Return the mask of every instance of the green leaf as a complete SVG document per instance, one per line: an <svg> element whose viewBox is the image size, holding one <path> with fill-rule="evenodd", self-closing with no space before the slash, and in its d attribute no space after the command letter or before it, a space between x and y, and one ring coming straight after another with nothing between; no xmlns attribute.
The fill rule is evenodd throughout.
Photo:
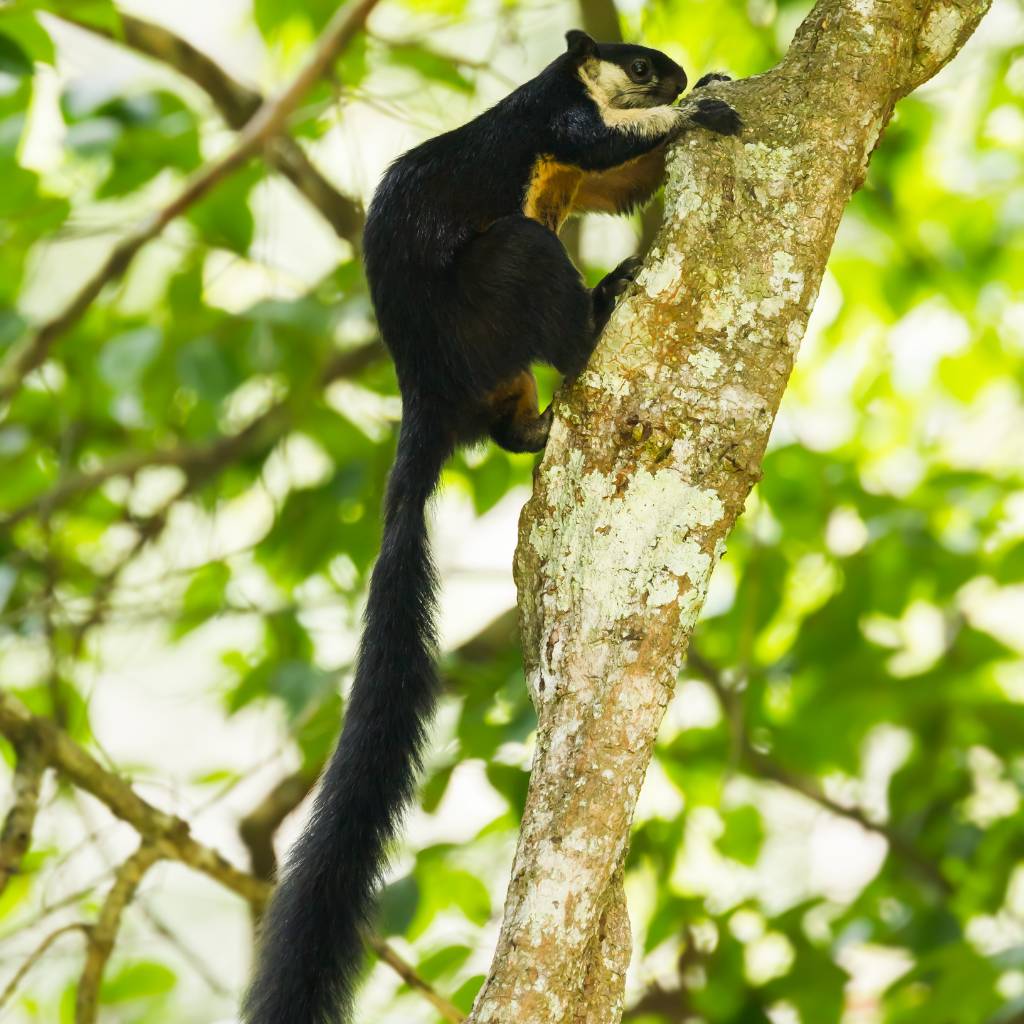
<svg viewBox="0 0 1024 1024"><path fill-rule="evenodd" d="M368 57L368 37L366 31L359 31L345 48L337 62L336 67L338 78L349 88L357 87L364 81L370 69L370 63Z"/></svg>
<svg viewBox="0 0 1024 1024"><path fill-rule="evenodd" d="M173 971L161 963L149 961L139 961L127 965L111 976L104 979L101 989L101 1002L108 1005L161 996L171 991L177 983L177 978Z"/></svg>
<svg viewBox="0 0 1024 1024"><path fill-rule="evenodd" d="M97 92L94 84L72 81L62 97L62 108L68 125L67 146L84 159L103 158L107 167L96 193L99 199L119 198L137 190L163 171L171 169L184 173L194 170L201 162L197 115L178 96L165 90L111 97Z"/></svg>
<svg viewBox="0 0 1024 1024"><path fill-rule="evenodd" d="M300 727L294 737L302 754L303 769L312 774L319 772L335 745L341 728L343 717L343 705L341 697L334 688L333 678L328 677L323 681L331 680L325 693L319 695L314 690L314 697L317 701L316 709L311 715L307 712L302 714Z"/></svg>
<svg viewBox="0 0 1024 1024"><path fill-rule="evenodd" d="M247 674L229 694L227 705L229 711L233 713L254 700L272 697L279 699L284 703L290 718L295 718L327 695L333 687L333 679L328 673L304 661L267 659Z"/></svg>
<svg viewBox="0 0 1024 1024"><path fill-rule="evenodd" d="M225 248L243 256L247 254L252 243L255 223L249 204L249 198L252 188L263 176L262 165L252 164L245 171L237 172L221 183L189 211L188 218L199 230L205 242L210 245Z"/></svg>
<svg viewBox="0 0 1024 1024"><path fill-rule="evenodd" d="M171 634L178 640L206 622L222 610L224 603L226 590L231 574L227 565L222 562L210 562L194 572L184 595L181 612Z"/></svg>
<svg viewBox="0 0 1024 1024"><path fill-rule="evenodd" d="M416 914L420 899L419 885L415 877L410 874L385 887L377 902L378 928L383 935L401 935L407 932Z"/></svg>
<svg viewBox="0 0 1024 1024"><path fill-rule="evenodd" d="M414 45L390 47L388 56L391 63L397 66L413 70L421 77L466 94L471 94L474 90L474 84L461 73L455 61Z"/></svg>
<svg viewBox="0 0 1024 1024"><path fill-rule="evenodd" d="M461 1010L468 1015L471 1011L477 995L486 979L486 975L480 974L467 979L455 993L452 997L452 1002Z"/></svg>
<svg viewBox="0 0 1024 1024"><path fill-rule="evenodd" d="M50 64L54 64L55 54L52 39L33 14L15 8L9 9L0 8L0 33L8 40L8 45L13 44L28 60Z"/></svg>
<svg viewBox="0 0 1024 1024"><path fill-rule="evenodd" d="M529 773L520 768L495 762L489 762L486 768L486 774L489 782L509 803L511 807L517 814L521 813L525 805L527 792L529 784Z"/></svg>
<svg viewBox="0 0 1024 1024"><path fill-rule="evenodd" d="M18 87L19 79L30 78L34 70L32 60L22 47L10 36L0 32L0 96L4 96ZM0 20L0 29L4 28L4 23Z"/></svg>
<svg viewBox="0 0 1024 1024"><path fill-rule="evenodd" d="M449 848L443 846L431 848L422 852L417 859L415 873L421 897L414 919L407 932L409 938L414 939L423 933L438 912L453 907L457 907L472 924L482 925L489 919L491 910L490 896L487 889L478 878L466 871L452 866L446 855Z"/></svg>
<svg viewBox="0 0 1024 1024"><path fill-rule="evenodd" d="M744 805L739 807L721 812L725 827L723 832L716 842L717 847L724 856L752 867L758 859L764 838L764 828L760 812L751 805Z"/></svg>
<svg viewBox="0 0 1024 1024"><path fill-rule="evenodd" d="M151 327L141 327L111 338L101 351L99 358L99 369L102 376L113 390L120 391L136 388L144 371L153 361L162 344L162 335L159 329Z"/></svg>
<svg viewBox="0 0 1024 1024"><path fill-rule="evenodd" d="M435 813L447 789L455 764L450 764L433 773L421 787L420 802L422 809L428 813Z"/></svg>
<svg viewBox="0 0 1024 1024"><path fill-rule="evenodd" d="M459 969L473 953L473 948L463 945L453 945L441 949L420 961L417 970L422 977L431 982L435 982L445 976L453 973Z"/></svg>
<svg viewBox="0 0 1024 1024"><path fill-rule="evenodd" d="M306 23L314 34L320 31L337 9L337 5L331 0L303 0L297 4L294 0L253 0L253 14L257 25L264 36L271 36L291 21Z"/></svg>
<svg viewBox="0 0 1024 1024"><path fill-rule="evenodd" d="M80 22L114 33L116 38L123 37L123 31L120 16L111 0L46 0L45 6L58 15L65 14Z"/></svg>

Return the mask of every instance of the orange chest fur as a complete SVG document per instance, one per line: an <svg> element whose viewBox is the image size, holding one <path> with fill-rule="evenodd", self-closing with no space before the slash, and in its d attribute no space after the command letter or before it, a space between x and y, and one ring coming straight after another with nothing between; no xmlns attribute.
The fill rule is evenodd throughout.
<svg viewBox="0 0 1024 1024"><path fill-rule="evenodd" d="M535 161L523 203L523 215L541 223L557 234L567 217L574 213L600 212L613 214L631 211L646 202L656 190L663 179L665 167L665 147L660 145L649 153L603 172L584 171L577 167L561 163L549 156L541 156Z"/></svg>
<svg viewBox="0 0 1024 1024"><path fill-rule="evenodd" d="M524 199L523 212L525 216L538 221L556 233L572 210L577 192L585 175L579 168L559 163L547 155L536 159Z"/></svg>

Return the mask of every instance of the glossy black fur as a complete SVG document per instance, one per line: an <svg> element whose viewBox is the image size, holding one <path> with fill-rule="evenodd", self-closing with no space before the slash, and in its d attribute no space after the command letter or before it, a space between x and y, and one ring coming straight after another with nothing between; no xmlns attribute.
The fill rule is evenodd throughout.
<svg viewBox="0 0 1024 1024"><path fill-rule="evenodd" d="M248 1024L326 1024L345 1020L362 959L360 932L367 924L388 851L414 790L424 738L437 698L433 612L436 582L426 539L425 508L445 461L457 445L491 435L512 450L538 450L547 434L544 416L523 423L515 394L497 399L494 394L537 362L547 362L569 376L581 371L620 291L639 268L636 260L627 261L590 292L553 232L523 215L524 197L535 162L542 153L584 169L610 169L666 141L606 128L577 71L596 43L570 33L570 49L533 79L469 124L425 143L399 158L385 175L370 207L365 234L365 264L382 336L393 356L403 397L403 418L396 460L388 487L382 550L372 576L358 666L341 738L322 781L308 827L291 852L263 926L257 971L243 1011ZM673 101L685 84L683 70L657 51L611 44L596 48L601 58L625 63L642 53L653 62L660 78L651 105Z"/></svg>
<svg viewBox="0 0 1024 1024"><path fill-rule="evenodd" d="M395 360L403 396L417 394L437 408L453 441L473 441L485 432L487 409L477 407L496 386L535 362L547 362L568 375L583 367L596 338L589 294L555 234L522 214L524 195L537 157L545 152L568 164L594 170L613 167L654 148L661 140L646 140L605 128L577 73L579 59L569 52L550 64L542 73L470 123L424 143L398 159L383 178L370 208L365 235L366 270L382 334ZM669 60L658 52L635 46L631 50Z"/></svg>

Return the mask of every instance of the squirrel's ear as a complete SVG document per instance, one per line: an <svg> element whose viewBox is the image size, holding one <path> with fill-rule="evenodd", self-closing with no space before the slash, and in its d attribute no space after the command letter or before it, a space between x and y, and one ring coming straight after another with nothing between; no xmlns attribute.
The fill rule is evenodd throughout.
<svg viewBox="0 0 1024 1024"><path fill-rule="evenodd" d="M574 29L566 32L567 52L580 60L597 55L597 44L588 34L580 30Z"/></svg>

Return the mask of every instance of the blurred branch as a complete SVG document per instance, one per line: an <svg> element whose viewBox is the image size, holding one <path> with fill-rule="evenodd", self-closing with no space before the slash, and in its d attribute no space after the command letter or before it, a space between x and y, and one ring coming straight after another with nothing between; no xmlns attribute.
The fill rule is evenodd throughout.
<svg viewBox="0 0 1024 1024"><path fill-rule="evenodd" d="M46 761L38 744L30 741L21 741L13 743L16 760L13 782L13 800L0 831L0 894L4 891L10 878L20 870L20 865L30 846L33 827L38 809L41 784L46 766Z"/></svg>
<svg viewBox="0 0 1024 1024"><path fill-rule="evenodd" d="M108 602L124 571L144 547L161 535L166 526L171 509L186 496L202 486L242 455L264 443L269 445L284 435L290 423L290 401L286 398L272 406L237 434L222 438L208 445L180 450L188 455L174 462L161 459L147 463L150 453L116 461L111 471L105 467L88 474L82 474L73 488L69 486L74 477L0 521L0 526L8 528L25 516L37 511L49 514L58 502L97 486L116 475L124 475L126 466L136 473L147 465L176 465L185 472L185 483L158 510L141 519L131 521L136 536L129 548L109 571L96 582L89 614L71 628L70 658L77 658L88 633L103 621L108 611ZM384 347L378 340L334 355L320 375L320 386L325 387L337 379L354 376L383 356Z"/></svg>
<svg viewBox="0 0 1024 1024"><path fill-rule="evenodd" d="M730 737L742 763L755 776L773 782L797 793L832 813L850 820L885 839L893 853L911 865L933 886L945 895L953 889L937 866L912 843L888 825L871 820L861 808L842 804L826 794L817 781L794 773L754 747L743 729L739 695L726 684L720 670L691 646L688 655L688 667L709 685L718 700L729 729Z"/></svg>
<svg viewBox="0 0 1024 1024"><path fill-rule="evenodd" d="M484 71L496 73L493 67L493 60L486 58L472 58L462 55L435 49L422 41L422 31L418 25L415 32L401 37L390 36L377 31L372 31L368 33L372 38L393 51L400 51L414 52L429 56L437 61L454 65L476 71Z"/></svg>
<svg viewBox="0 0 1024 1024"><path fill-rule="evenodd" d="M403 959L384 941L367 933L363 939L381 961L385 963L395 971L411 989L420 993L439 1013L444 1019L454 1024L460 1024L464 1019L462 1012L452 1003L440 995Z"/></svg>
<svg viewBox="0 0 1024 1024"><path fill-rule="evenodd" d="M177 467L190 476L201 477L204 481L249 452L272 444L286 432L290 423L290 400L285 398L271 406L240 431L204 444L125 454L108 460L94 470L72 474L61 480L51 489L0 518L0 528L9 529L24 519L53 509L118 477L133 477L143 470L153 467ZM384 348L377 340L333 356L321 377L321 387L340 379L355 377L364 369L384 357Z"/></svg>
<svg viewBox="0 0 1024 1024"><path fill-rule="evenodd" d="M274 837L280 825L288 815L298 807L315 785L322 768L322 765L294 773L278 781L260 802L240 821L239 830L243 842L249 851L251 868L256 877L271 881L276 871L276 858L274 848ZM513 607L489 622L477 633L451 652L451 656L471 663L488 664L511 644L518 644L517 610Z"/></svg>
<svg viewBox="0 0 1024 1024"><path fill-rule="evenodd" d="M827 795L814 780L792 773L772 759L748 746L744 751L746 762L756 775L791 789L836 815L847 818L868 831L876 833L885 839L893 853L915 868L929 883L944 895L952 894L953 888L934 862L925 855L911 842L890 826L871 820L860 807L843 805Z"/></svg>
<svg viewBox="0 0 1024 1024"><path fill-rule="evenodd" d="M23 980L37 963L43 958L53 944L66 934L79 931L88 936L91 930L90 926L82 922L75 922L59 928L47 935L26 958L0 994L0 1011L13 996Z"/></svg>
<svg viewBox="0 0 1024 1024"><path fill-rule="evenodd" d="M95 995L125 907L131 900L145 871L159 859L175 860L199 871L244 898L257 917L270 894L271 882L232 866L222 855L192 838L187 821L162 811L142 799L126 781L104 767L48 719L31 714L18 699L0 689L0 732L16 746L28 744L36 747L44 761L65 776L72 783L102 802L114 815L132 826L140 834L141 848L121 866L95 926L79 925L91 936L86 969L80 982L76 1005L76 1024L91 1024L95 1019ZM363 936L368 947L453 1024L462 1020L461 1012L437 992L383 940L368 933ZM31 963L19 972L13 985L31 968ZM62 932L55 932L38 955Z"/></svg>
<svg viewBox="0 0 1024 1024"><path fill-rule="evenodd" d="M648 1021L653 1017L658 1019L661 1024L684 1024L695 1019L685 999L686 989L666 989L656 982L644 992L623 1017L623 1024L629 1024L633 1021Z"/></svg>
<svg viewBox="0 0 1024 1024"><path fill-rule="evenodd" d="M650 985L642 992L623 1017L623 1024L648 1020L652 1017L661 1018L661 1024L688 1024L696 1015L689 989L682 985L677 988L665 987L662 978L655 978ZM676 960L676 978L681 981L690 969L700 969L706 971L706 955L700 951L691 931L681 944Z"/></svg>
<svg viewBox="0 0 1024 1024"><path fill-rule="evenodd" d="M232 994L226 986L216 977L211 969L211 964L206 961L200 953L190 947L186 941L158 914L148 901L141 900L136 903L150 927L162 938L169 942L207 986L213 992L225 999L230 998Z"/></svg>
<svg viewBox="0 0 1024 1024"><path fill-rule="evenodd" d="M87 31L128 46L140 53L167 64L201 88L211 99L228 125L235 130L242 129L264 103L264 97L258 92L240 83L220 67L214 60L183 38L162 26L123 12L120 16L121 33L65 15L64 19ZM323 216L340 238L359 248L364 215L358 203L342 193L318 171L298 142L286 135L280 135L267 152L267 161L291 182Z"/></svg>
<svg viewBox="0 0 1024 1024"><path fill-rule="evenodd" d="M181 958L188 964L210 989L225 998L230 998L231 993L212 972L211 965L166 923L147 899L136 898L135 906L152 930L172 945ZM92 807L78 791L72 791L72 798L86 832L86 840L95 850L105 864L109 873L114 875L117 865L104 840L106 830L95 820ZM86 891L91 894L93 887Z"/></svg>
<svg viewBox="0 0 1024 1024"><path fill-rule="evenodd" d="M276 869L276 858L273 841L278 828L283 820L304 800L315 784L317 773L297 772L280 780L267 794L260 803L239 822L239 833L250 854L251 868L256 877L268 881L273 879Z"/></svg>
<svg viewBox="0 0 1024 1024"><path fill-rule="evenodd" d="M580 0L580 10L583 28L591 37L601 42L623 42L618 10L613 0Z"/></svg>
<svg viewBox="0 0 1024 1024"><path fill-rule="evenodd" d="M492 664L494 659L511 645L518 646L519 640L518 610L513 607L492 620L474 635L466 640L451 652L451 656L470 663L485 664Z"/></svg>
<svg viewBox="0 0 1024 1024"><path fill-rule="evenodd" d="M98 1015L99 992L105 968L112 952L125 908L131 902L144 875L161 857L157 847L144 844L123 863L116 873L113 884L105 899L96 923L89 929L85 964L77 988L75 1006L75 1024L94 1024Z"/></svg>
<svg viewBox="0 0 1024 1024"><path fill-rule="evenodd" d="M0 520L0 527L9 529L24 519L44 511L48 512L73 498L89 492L118 477L132 478L143 470L154 467L176 467L188 473L194 470L211 471L226 466L264 441L278 437L280 432L274 430L285 404L280 402L236 434L218 438L211 443L141 452L129 452L110 459L94 470L69 475L50 490L21 506Z"/></svg>
<svg viewBox="0 0 1024 1024"><path fill-rule="evenodd" d="M98 270L79 290L59 313L18 344L0 367L0 402L9 401L18 391L27 375L45 361L54 343L76 325L105 287L123 276L140 250L150 241L159 236L165 227L243 166L286 128L287 122L305 94L327 71L349 42L361 30L366 18L379 0L354 0L339 9L328 24L305 64L287 88L274 99L265 102L250 119L230 149L194 174L174 199L142 222L116 246Z"/></svg>
<svg viewBox="0 0 1024 1024"><path fill-rule="evenodd" d="M0 690L0 732L15 744L34 744L48 765L56 769L72 783L105 804L114 815L133 826L148 846L153 846L164 856L181 862L211 877L252 904L260 905L267 898L267 887L261 881L231 865L222 855L198 842L191 836L188 823L179 817L163 812L139 796L128 783L107 769L48 719L31 714L22 703L10 694Z"/></svg>

